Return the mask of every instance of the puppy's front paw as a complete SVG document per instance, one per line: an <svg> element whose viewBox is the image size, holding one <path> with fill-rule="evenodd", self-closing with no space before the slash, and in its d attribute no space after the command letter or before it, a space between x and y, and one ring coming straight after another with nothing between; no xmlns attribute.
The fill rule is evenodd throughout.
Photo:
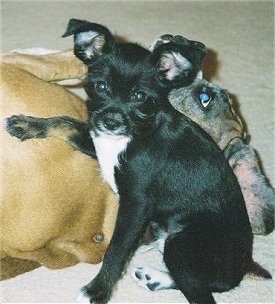
<svg viewBox="0 0 275 304"><path fill-rule="evenodd" d="M133 279L138 282L140 286L144 287L149 290L154 291L168 289L172 289L176 288L174 282L170 276L169 273L151 268L149 267L137 267L133 270L132 275Z"/></svg>
<svg viewBox="0 0 275 304"><path fill-rule="evenodd" d="M31 116L19 115L14 115L6 119L5 124L5 128L9 134L22 140L22 141L33 138L39 138L44 137L44 129L42 123L42 119L30 117Z"/></svg>
<svg viewBox="0 0 275 304"><path fill-rule="evenodd" d="M111 292L112 290L105 284L100 280L96 279L95 279L87 285L82 288L81 289L80 293L77 299L77 302L84 303L101 304L107 304L111 296Z"/></svg>
<svg viewBox="0 0 275 304"><path fill-rule="evenodd" d="M81 289L76 299L76 302L79 303L90 303L90 301L89 297L86 296L85 293L81 292L83 291Z"/></svg>

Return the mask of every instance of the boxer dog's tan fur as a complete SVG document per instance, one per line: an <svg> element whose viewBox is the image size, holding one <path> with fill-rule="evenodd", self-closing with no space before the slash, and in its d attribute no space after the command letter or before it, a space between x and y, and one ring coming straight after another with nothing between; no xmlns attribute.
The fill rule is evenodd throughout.
<svg viewBox="0 0 275 304"><path fill-rule="evenodd" d="M39 139L30 140L23 143L19 140L9 135L1 126L2 157L1 234L1 278L6 279L44 264L47 268L61 268L81 262L96 263L100 262L111 237L116 217L117 199L107 185L102 181L99 171L97 161L73 149L61 140L55 138ZM31 56L12 54L3 55L1 67L2 119L20 113L42 117L66 115L86 121L87 115L85 103L79 98L61 86L46 81L49 80L60 80L71 73L78 75L79 66L82 74L85 72L78 63L71 51L67 57L62 55L62 64L58 65L59 55L54 55L53 64L49 64L52 55L43 57L41 63ZM72 61L71 65L64 58Z"/></svg>

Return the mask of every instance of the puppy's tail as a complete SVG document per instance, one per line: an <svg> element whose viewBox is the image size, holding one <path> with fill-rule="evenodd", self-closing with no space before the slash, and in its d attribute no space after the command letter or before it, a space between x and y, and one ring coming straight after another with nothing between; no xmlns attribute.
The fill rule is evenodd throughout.
<svg viewBox="0 0 275 304"><path fill-rule="evenodd" d="M255 276L259 278L270 279L272 279L272 275L269 272L256 262L254 261L252 261L250 265L248 267L247 274L250 276Z"/></svg>

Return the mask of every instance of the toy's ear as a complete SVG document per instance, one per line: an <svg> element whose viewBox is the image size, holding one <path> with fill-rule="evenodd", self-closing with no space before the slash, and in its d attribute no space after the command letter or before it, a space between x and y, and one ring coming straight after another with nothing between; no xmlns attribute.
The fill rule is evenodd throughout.
<svg viewBox="0 0 275 304"><path fill-rule="evenodd" d="M92 61L95 57L109 52L113 49L114 45L114 38L110 31L105 27L99 24L93 23L84 20L72 19L68 23L67 29L62 37L66 37L74 34L74 52L77 58L78 58L86 64Z"/></svg>
<svg viewBox="0 0 275 304"><path fill-rule="evenodd" d="M156 39L151 47L152 53L151 57L153 62L156 64L160 74L160 78L165 82L173 86L185 86L191 84L201 69L202 61L207 51L207 50L204 44L200 42L189 40L183 36L177 35L174 36L167 34Z"/></svg>

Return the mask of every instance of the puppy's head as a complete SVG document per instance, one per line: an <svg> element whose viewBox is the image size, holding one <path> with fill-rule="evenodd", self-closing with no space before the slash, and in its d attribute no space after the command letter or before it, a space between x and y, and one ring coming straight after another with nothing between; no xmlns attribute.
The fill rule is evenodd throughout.
<svg viewBox="0 0 275 304"><path fill-rule="evenodd" d="M76 56L88 66L88 75L84 86L90 100L92 130L95 136L101 132L114 135L132 135L136 132L140 132L145 128L150 126L150 121L154 116L163 102L167 102L166 98L170 90L175 87L192 83L200 68L201 62L206 50L200 43L198 48L193 42L183 44L182 41L172 41L158 45L151 52L137 44L131 43L118 43L108 29L101 25L80 20L72 19L69 23L65 36L74 35L74 51ZM190 40L182 37L185 42Z"/></svg>

